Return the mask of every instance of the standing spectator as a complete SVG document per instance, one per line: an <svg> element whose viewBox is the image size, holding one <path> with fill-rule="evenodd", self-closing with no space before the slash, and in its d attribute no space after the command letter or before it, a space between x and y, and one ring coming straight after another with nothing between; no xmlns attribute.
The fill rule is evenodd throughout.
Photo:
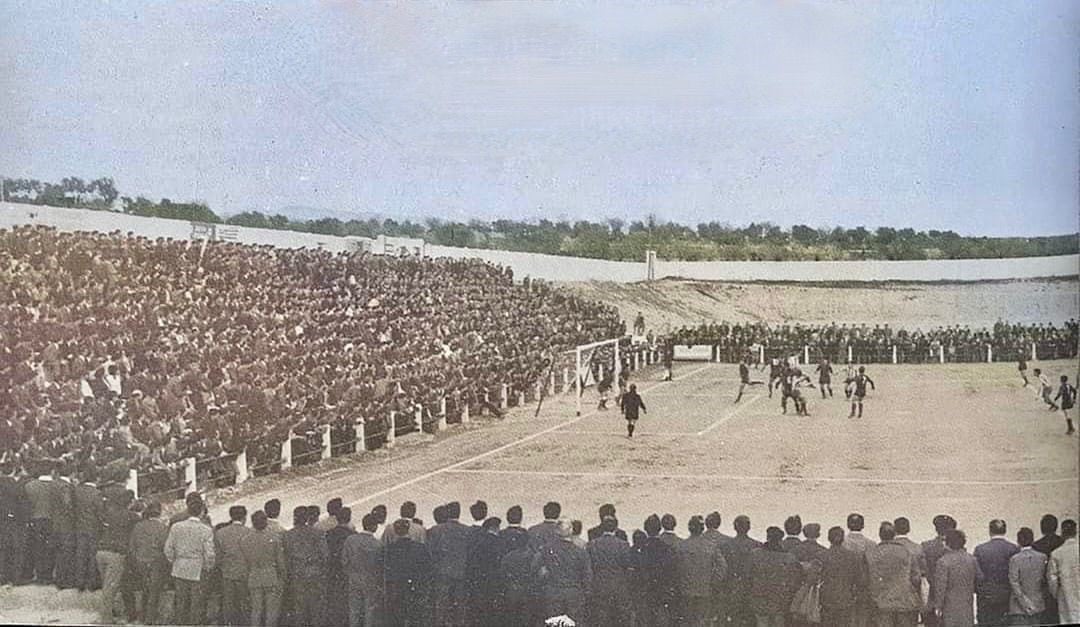
<svg viewBox="0 0 1080 627"><path fill-rule="evenodd" d="M919 570L921 579L925 577L926 573L926 569L925 560L921 546L908 538L910 531L910 521L905 517L898 517L892 522L896 533L895 541L905 547L912 555L916 560Z"/></svg>
<svg viewBox="0 0 1080 627"><path fill-rule="evenodd" d="M229 510L230 522L214 532L216 561L221 573L221 617L224 624L232 626L244 625L250 613L248 603L248 576L242 548L245 540L253 531L245 526L247 511L244 506L231 506Z"/></svg>
<svg viewBox="0 0 1080 627"><path fill-rule="evenodd" d="M843 547L845 537L844 530L837 526L831 528L828 533L830 547L820 555L821 571L821 581L820 596L822 625L834 625L846 627L850 624L856 600L861 593L860 589L861 573L860 561L856 554Z"/></svg>
<svg viewBox="0 0 1080 627"><path fill-rule="evenodd" d="M638 624L666 627L673 624L675 605L677 601L676 578L677 574L674 550L659 537L661 527L660 518L654 514L645 519L644 526L646 536L639 549L638 576L640 580L637 592L641 597L639 608Z"/></svg>
<svg viewBox="0 0 1080 627"><path fill-rule="evenodd" d="M314 527L319 518L310 507L301 506L294 509L294 527L283 534L283 550L286 566L289 607L291 613L290 624L320 625L323 617L321 605L323 601L324 586L328 553L325 535Z"/></svg>
<svg viewBox="0 0 1080 627"><path fill-rule="evenodd" d="M136 595L137 599L136 621L149 625L157 624L160 610L161 597L168 569L164 551L169 530L160 519L162 512L160 502L150 500L143 512L142 519L132 528L129 550L129 562L134 570L134 578L137 583Z"/></svg>
<svg viewBox="0 0 1080 627"><path fill-rule="evenodd" d="M937 562L934 575L934 607L937 613L941 627L969 627L974 624L973 599L977 583L981 578L975 558L964 550L967 536L961 531L952 529L946 532L945 543L948 550Z"/></svg>
<svg viewBox="0 0 1080 627"><path fill-rule="evenodd" d="M497 627L501 626L500 601L502 590L500 576L500 563L503 552L502 542L498 532L502 521L497 517L492 517L484 521L478 533L474 536L467 561L466 584L469 602L468 616L471 618L470 625Z"/></svg>
<svg viewBox="0 0 1080 627"><path fill-rule="evenodd" d="M102 528L102 520L104 505L102 494L94 482L96 478L91 468L83 472L83 481L74 488L75 534L76 551L74 558L74 585L79 591L93 590L98 579L96 564L96 559L98 536Z"/></svg>
<svg viewBox="0 0 1080 627"><path fill-rule="evenodd" d="M276 627L281 606L286 570L283 548L283 537L280 532L275 532L269 528L267 515L262 511L257 511L251 515L252 532L241 538L240 548L247 577L246 581L251 608L250 623L253 627Z"/></svg>
<svg viewBox="0 0 1080 627"><path fill-rule="evenodd" d="M408 538L410 522L398 519L393 525L397 539L386 547L385 571L386 610L389 627L424 627L430 624L428 597L429 585L432 563L428 548L425 544L418 543Z"/></svg>
<svg viewBox="0 0 1080 627"><path fill-rule="evenodd" d="M114 623L114 608L120 592L125 570L126 557L128 552L133 529L139 517L128 509L132 500L132 494L126 491L105 503L102 515L102 530L97 545L96 559L98 572L102 582L101 601L101 608L102 621L106 624ZM126 611L130 619L134 616L135 607L126 607Z"/></svg>
<svg viewBox="0 0 1080 627"><path fill-rule="evenodd" d="M983 577L976 591L977 611L977 621L979 625L995 626L1004 624L1005 617L1009 609L1010 590L1009 575L1009 561L1020 549L1005 538L1007 527L1005 521L998 519L989 522L990 540L977 546L973 553Z"/></svg>
<svg viewBox="0 0 1080 627"><path fill-rule="evenodd" d="M326 542L328 553L325 624L336 627L347 627L349 620L349 593L348 576L344 570L343 559L343 553L344 545L348 538L356 533L351 522L351 508L342 506L337 509L335 515L338 525L326 533Z"/></svg>
<svg viewBox="0 0 1080 627"><path fill-rule="evenodd" d="M528 531L522 526L523 512L521 506L515 505L508 508L506 515L506 526L499 532L507 551L510 551L511 536L520 536L528 544Z"/></svg>
<svg viewBox="0 0 1080 627"><path fill-rule="evenodd" d="M784 550L782 544L784 533L779 527L769 527L766 531L766 542L761 548L755 549L751 555L750 582L750 594L751 604L759 627L783 627L785 615L790 607L792 598L799 585L801 577L801 570L798 562L794 555Z"/></svg>
<svg viewBox="0 0 1080 627"><path fill-rule="evenodd" d="M213 529L200 518L204 512L204 504L200 498L187 499L186 518L170 526L164 549L165 557L171 565L171 573L175 592L173 606L173 623L181 625L196 625L202 622L205 600L203 586L204 573L210 572L215 563L215 555Z"/></svg>
<svg viewBox="0 0 1080 627"><path fill-rule="evenodd" d="M342 561L344 571L348 575L350 627L382 627L385 618L384 603L384 546L374 535L378 525L377 520L369 512L361 521L361 531L346 538L344 545ZM398 520L409 520L404 518Z"/></svg>
<svg viewBox="0 0 1080 627"><path fill-rule="evenodd" d="M676 534L677 520L673 514L666 513L660 518L662 531L658 537L674 550L677 545L682 539Z"/></svg>
<svg viewBox="0 0 1080 627"><path fill-rule="evenodd" d="M700 516L693 516L688 524L690 536L677 544L675 549L679 588L682 595L680 607L680 624L695 627L704 627L709 624L712 594L726 576L727 564L718 546L703 536L704 522Z"/></svg>
<svg viewBox="0 0 1080 627"><path fill-rule="evenodd" d="M1033 548L1047 556L1050 557L1054 551L1062 545L1064 541L1062 537L1057 534L1059 521L1057 517L1052 514L1046 514L1040 520L1040 529L1042 536L1033 542ZM1055 624L1059 623L1057 599L1047 589L1044 593L1044 603L1046 607L1042 620L1048 624Z"/></svg>
<svg viewBox="0 0 1080 627"><path fill-rule="evenodd" d="M1045 610L1044 595L1048 558L1043 554L1033 549L1034 533L1030 528L1022 527L1016 535L1020 550L1009 559L1009 571L1010 596L1009 605L1009 624L1030 625L1038 625Z"/></svg>
<svg viewBox="0 0 1080 627"><path fill-rule="evenodd" d="M783 550L791 552L796 547L800 545L802 541L799 537L802 531L802 523L800 515L793 515L784 520L784 530L786 535L781 543Z"/></svg>
<svg viewBox="0 0 1080 627"><path fill-rule="evenodd" d="M25 490L25 482L18 472L14 464L7 462L0 464L0 585L17 585L23 583L23 574L24 564L27 560L26 544L30 510L30 505Z"/></svg>
<svg viewBox="0 0 1080 627"><path fill-rule="evenodd" d="M751 585L751 553L760 547L761 543L749 537L751 522L748 516L740 515L733 520L733 525L736 535L722 547L728 568L727 585L727 598L728 604L726 612L735 627L751 626L755 621L750 599Z"/></svg>
<svg viewBox="0 0 1080 627"><path fill-rule="evenodd" d="M32 565L33 580L38 584L51 585L53 581L55 551L51 517L55 507L54 502L60 499L60 489L56 487L52 474L48 472L41 472L37 478L29 480L25 486L25 492L30 503L29 540L29 557L28 564Z"/></svg>
<svg viewBox="0 0 1080 627"><path fill-rule="evenodd" d="M543 511L544 520L528 529L528 534L531 548L535 551L537 551L548 543L558 540L558 532L559 518L561 514L561 505L557 502L548 502L543 507Z"/></svg>
<svg viewBox="0 0 1080 627"><path fill-rule="evenodd" d="M263 510L267 518L267 530L273 533L280 533L284 531L282 525L277 521L280 514L281 504L279 499L273 498L265 502Z"/></svg>
<svg viewBox="0 0 1080 627"><path fill-rule="evenodd" d="M325 533L335 528L339 523L337 518L337 514L343 506L343 498L336 497L329 500L326 505L327 516L319 520L315 526L316 529Z"/></svg>
<svg viewBox="0 0 1080 627"><path fill-rule="evenodd" d="M503 587L502 614L505 624L512 625L532 624L536 619L536 583L532 566L534 554L529 545L528 532L519 526L522 512L520 506L512 506L507 513L508 521L515 521L501 532L505 553L500 560L500 577Z"/></svg>
<svg viewBox="0 0 1080 627"><path fill-rule="evenodd" d="M434 565L434 588L435 620L438 625L457 627L465 624L468 597L465 585L466 563L471 534L470 528L460 523L460 503L455 501L446 505L447 521L432 528L428 533L427 542Z"/></svg>
<svg viewBox="0 0 1080 627"><path fill-rule="evenodd" d="M867 572L868 594L875 607L876 624L885 627L913 627L917 624L920 605L919 591L920 577L917 561L906 547L895 541L895 528L891 522L882 522L879 529L880 544L867 549L865 555Z"/></svg>
<svg viewBox="0 0 1080 627"><path fill-rule="evenodd" d="M1063 544L1050 555L1047 571L1047 582L1049 590L1056 601L1058 618L1063 624L1080 623L1080 547L1077 540L1077 524L1075 520L1066 520L1061 524Z"/></svg>
<svg viewBox="0 0 1080 627"><path fill-rule="evenodd" d="M843 546L857 555L862 563L867 549L874 546L874 542L862 534L864 519L862 515L857 513L850 513L846 522L848 530ZM867 595L860 593L853 608L852 621L853 627L868 627L872 620L872 604Z"/></svg>
<svg viewBox="0 0 1080 627"><path fill-rule="evenodd" d="M62 590L76 587L77 541L74 497L75 487L69 477L56 471L52 484L57 494L51 502L52 508L50 517L51 523L51 535L54 547L55 572L54 580L58 588Z"/></svg>
<svg viewBox="0 0 1080 627"><path fill-rule="evenodd" d="M635 565L630 546L626 540L618 536L618 520L612 516L603 516L599 526L600 534L592 538L587 545L587 549L593 574L593 579L590 609L590 623L598 625L622 625L630 623L629 609L631 602L629 583L630 570Z"/></svg>
<svg viewBox="0 0 1080 627"><path fill-rule="evenodd" d="M587 540L590 541L599 537L604 533L602 529L603 525L603 519L606 517L616 518L616 507L612 504L608 503L600 506L598 518L600 522L597 526L590 528L587 532ZM615 535L625 541L627 541L626 532L621 529L616 529Z"/></svg>
<svg viewBox="0 0 1080 627"><path fill-rule="evenodd" d="M568 616L576 622L585 622L585 600L589 593L592 577L588 553L571 542L572 530L569 522L561 521L558 525L558 539L544 545L534 559L533 570L541 573L543 616L547 618L564 615Z"/></svg>
<svg viewBox="0 0 1080 627"><path fill-rule="evenodd" d="M935 578L937 561L948 551L945 541L945 536L948 531L956 528L956 521L950 516L942 514L934 517L933 522L936 534L935 538L923 542L921 546L923 553L925 567L924 576L929 581L928 594L923 613L923 623L929 627L936 627L938 623L938 617L933 607L933 601L936 597L936 587Z"/></svg>
<svg viewBox="0 0 1080 627"><path fill-rule="evenodd" d="M409 531L409 537L415 541L422 543L426 542L426 532L422 521L416 517L417 508L415 503L411 501L406 501L401 506L399 510L400 518L410 522ZM396 536L393 531L393 526L389 525L383 532L381 541L385 544L392 543Z"/></svg>
<svg viewBox="0 0 1080 627"><path fill-rule="evenodd" d="M711 596L712 600L712 605L710 613L712 623L726 622L727 590L730 577L730 568L728 568L724 579L715 583ZM713 511L705 517L705 530L702 535L707 540L714 544L721 553L721 555L725 555L731 537L719 531L722 522L722 518L719 512Z"/></svg>
<svg viewBox="0 0 1080 627"><path fill-rule="evenodd" d="M479 536L482 530L483 524L488 516L488 507L486 502L479 500L469 506L470 515L474 521L470 528L471 534L471 538L470 542L475 541Z"/></svg>

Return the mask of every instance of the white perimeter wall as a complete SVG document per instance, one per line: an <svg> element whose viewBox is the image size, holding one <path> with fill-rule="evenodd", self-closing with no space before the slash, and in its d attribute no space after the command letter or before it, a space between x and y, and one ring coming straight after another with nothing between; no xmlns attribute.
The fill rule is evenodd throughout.
<svg viewBox="0 0 1080 627"><path fill-rule="evenodd" d="M1023 279L1050 277L1075 277L1080 275L1080 254L1063 256L999 259L901 261L837 261L755 262L733 261L697 262L657 261L656 277L678 277L701 280L825 282L838 281L969 281ZM620 282L640 281L646 279L644 262L622 262L496 250L462 248L430 245L426 248L431 256L459 258L476 257L513 268L516 277L530 276L555 281L602 280ZM191 238L194 230L191 222L139 217L118 213L7 203L0 203L0 228L32 223L50 225L65 231L124 231L150 237ZM318 247L333 251L349 250L347 238L277 230L225 226L235 236L230 240L248 244L267 244L286 248Z"/></svg>

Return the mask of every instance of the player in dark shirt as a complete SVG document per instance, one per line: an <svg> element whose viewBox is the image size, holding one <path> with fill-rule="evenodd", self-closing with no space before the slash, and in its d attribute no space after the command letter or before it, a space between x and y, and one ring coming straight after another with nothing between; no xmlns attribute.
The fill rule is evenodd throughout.
<svg viewBox="0 0 1080 627"><path fill-rule="evenodd" d="M770 368L768 388L768 394L769 398L772 398L773 389L781 386L784 375L785 366L780 359L775 357L770 360Z"/></svg>
<svg viewBox="0 0 1080 627"><path fill-rule="evenodd" d="M627 393L624 394L620 402L621 409L627 422L628 437L632 438L639 415L639 411L647 413L645 405L637 391L636 385L631 384Z"/></svg>
<svg viewBox="0 0 1080 627"><path fill-rule="evenodd" d="M1063 412L1067 425L1067 430L1066 434L1070 435L1076 431L1069 411L1074 407L1077 394L1076 388L1068 383L1068 376L1063 374L1060 378L1060 387L1053 401L1060 401L1060 407Z"/></svg>
<svg viewBox="0 0 1080 627"><path fill-rule="evenodd" d="M822 399L826 398L826 390L828 391L828 395L830 398L834 395L831 386L831 378L833 371L830 361L826 358L816 367L816 372L819 372L819 382Z"/></svg>
<svg viewBox="0 0 1080 627"><path fill-rule="evenodd" d="M761 381L751 381L749 368L750 358L746 356L739 364L740 385L735 403L739 402L743 396L744 390L747 386L760 385L764 383Z"/></svg>
<svg viewBox="0 0 1080 627"><path fill-rule="evenodd" d="M858 417L862 418L863 408L863 402L867 391L866 387L868 383L871 389L877 389L872 379L865 374L865 366L860 366L856 375L846 383L852 391L851 402L851 411L849 418L856 418L856 408L858 413Z"/></svg>

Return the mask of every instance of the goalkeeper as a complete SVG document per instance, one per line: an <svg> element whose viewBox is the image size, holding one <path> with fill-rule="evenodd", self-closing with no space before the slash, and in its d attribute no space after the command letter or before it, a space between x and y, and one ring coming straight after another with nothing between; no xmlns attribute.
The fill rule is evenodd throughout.
<svg viewBox="0 0 1080 627"><path fill-rule="evenodd" d="M639 415L639 411L647 413L645 405L638 392L635 384L630 384L628 392L622 396L620 407L627 422L627 428L628 438L632 438Z"/></svg>

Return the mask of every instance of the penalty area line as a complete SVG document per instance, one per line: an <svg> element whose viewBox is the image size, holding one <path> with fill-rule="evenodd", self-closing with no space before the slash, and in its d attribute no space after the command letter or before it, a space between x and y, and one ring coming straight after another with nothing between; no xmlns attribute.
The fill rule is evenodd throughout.
<svg viewBox="0 0 1080 627"><path fill-rule="evenodd" d="M738 405L728 410L728 412L721 418L709 426L695 434L697 436L702 436L710 432L736 416L738 412L762 398L762 394L758 394L741 405Z"/></svg>
<svg viewBox="0 0 1080 627"><path fill-rule="evenodd" d="M444 473L452 472L464 466L516 447L563 428L577 423L588 417L597 414L598 410L594 409L577 417L513 441L485 452L422 474L384 489L380 490L349 503L347 507L354 507L360 504L386 495L421 482ZM691 377L710 368L710 363L684 374L672 380L677 381ZM645 392L670 381L657 381L645 387L640 391Z"/></svg>

